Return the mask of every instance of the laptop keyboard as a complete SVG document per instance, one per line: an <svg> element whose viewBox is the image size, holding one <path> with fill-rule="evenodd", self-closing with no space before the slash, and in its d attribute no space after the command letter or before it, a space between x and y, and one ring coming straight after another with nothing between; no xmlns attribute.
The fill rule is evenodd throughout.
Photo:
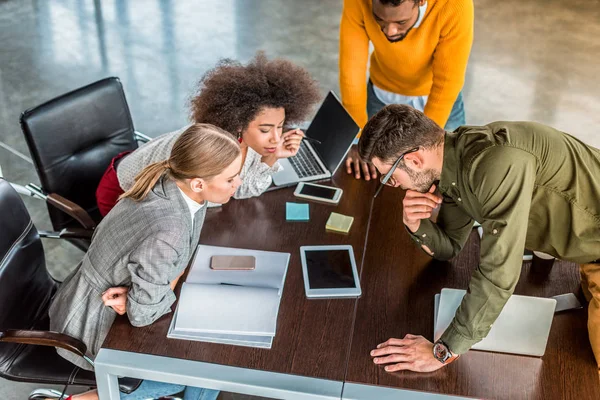
<svg viewBox="0 0 600 400"><path fill-rule="evenodd" d="M314 176L321 175L325 173L318 163L312 152L308 148L304 142L301 142L300 148L298 152L295 156L288 159L301 180L303 178Z"/></svg>

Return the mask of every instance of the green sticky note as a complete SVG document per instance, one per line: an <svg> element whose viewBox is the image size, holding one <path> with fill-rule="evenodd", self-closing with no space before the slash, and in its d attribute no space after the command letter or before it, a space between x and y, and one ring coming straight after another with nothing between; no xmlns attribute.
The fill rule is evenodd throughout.
<svg viewBox="0 0 600 400"><path fill-rule="evenodd" d="M348 233L350 229L354 219L353 217L348 216L332 212L326 224L326 229L329 230L345 233Z"/></svg>
<svg viewBox="0 0 600 400"><path fill-rule="evenodd" d="M286 220L293 221L309 221L309 204L299 203L294 203L286 202Z"/></svg>

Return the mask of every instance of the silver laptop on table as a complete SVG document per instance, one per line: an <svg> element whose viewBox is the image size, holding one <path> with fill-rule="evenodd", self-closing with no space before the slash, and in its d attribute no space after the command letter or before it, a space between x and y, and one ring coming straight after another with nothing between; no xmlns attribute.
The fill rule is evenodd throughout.
<svg viewBox="0 0 600 400"><path fill-rule="evenodd" d="M318 144L303 140L296 156L285 159L279 160L283 170L273 175L273 183L277 186L289 185L303 181L310 181L324 179L332 176L344 160L355 138L359 131L359 127L342 105L333 92L329 92L306 132L307 136L322 142Z"/></svg>
<svg viewBox="0 0 600 400"><path fill-rule="evenodd" d="M512 294L486 338L472 347L475 350L480 350L540 357L544 355L557 302L555 299L513 295ZM436 295L434 316L435 322L434 341L439 339L450 324L467 291L463 290L443 288L440 296Z"/></svg>

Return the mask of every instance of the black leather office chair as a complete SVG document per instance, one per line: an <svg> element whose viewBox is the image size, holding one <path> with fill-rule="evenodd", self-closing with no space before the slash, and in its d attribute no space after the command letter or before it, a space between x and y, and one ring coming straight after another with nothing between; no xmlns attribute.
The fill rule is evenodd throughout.
<svg viewBox="0 0 600 400"><path fill-rule="evenodd" d="M95 386L95 377L93 372L80 369L58 355L54 347L64 348L83 357L87 346L79 340L64 334L49 331L49 322L48 309L58 284L49 274L46 268L44 253L40 237L21 198L8 182L0 178L0 225L2 229L0 236L0 377L15 381L48 384L74 384L88 386ZM129 392L138 386L140 381L136 379L120 379L121 391ZM67 235L73 238L87 238L74 232L66 234L63 230L63 236Z"/></svg>
<svg viewBox="0 0 600 400"><path fill-rule="evenodd" d="M137 140L144 140L148 138L135 132L129 109L120 80L114 77L107 78L70 92L23 112L20 119L22 129L39 177L41 189L29 184L27 188L40 189L39 195L47 201L50 218L54 231L80 226L92 230L101 219L97 207L95 195L96 189L105 171L113 157L122 152L135 150L138 146ZM71 242L84 251L89 247L89 241L70 238Z"/></svg>

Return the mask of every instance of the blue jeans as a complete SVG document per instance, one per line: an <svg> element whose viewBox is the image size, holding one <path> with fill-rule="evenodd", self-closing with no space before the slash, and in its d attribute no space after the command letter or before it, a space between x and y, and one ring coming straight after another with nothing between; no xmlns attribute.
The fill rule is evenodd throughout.
<svg viewBox="0 0 600 400"><path fill-rule="evenodd" d="M207 389L187 386L183 385L159 382L147 380L143 380L139 387L136 390L129 394L121 393L121 400L137 400L156 399L163 396L173 395L185 391L183 400L216 400L219 394L218 390Z"/></svg>
<svg viewBox="0 0 600 400"><path fill-rule="evenodd" d="M463 99L462 90L458 96L454 104L447 122L444 128L447 131L453 131L460 126L465 125L466 123ZM372 82L369 79L367 90L367 111L369 119L386 105L376 95L374 91Z"/></svg>

